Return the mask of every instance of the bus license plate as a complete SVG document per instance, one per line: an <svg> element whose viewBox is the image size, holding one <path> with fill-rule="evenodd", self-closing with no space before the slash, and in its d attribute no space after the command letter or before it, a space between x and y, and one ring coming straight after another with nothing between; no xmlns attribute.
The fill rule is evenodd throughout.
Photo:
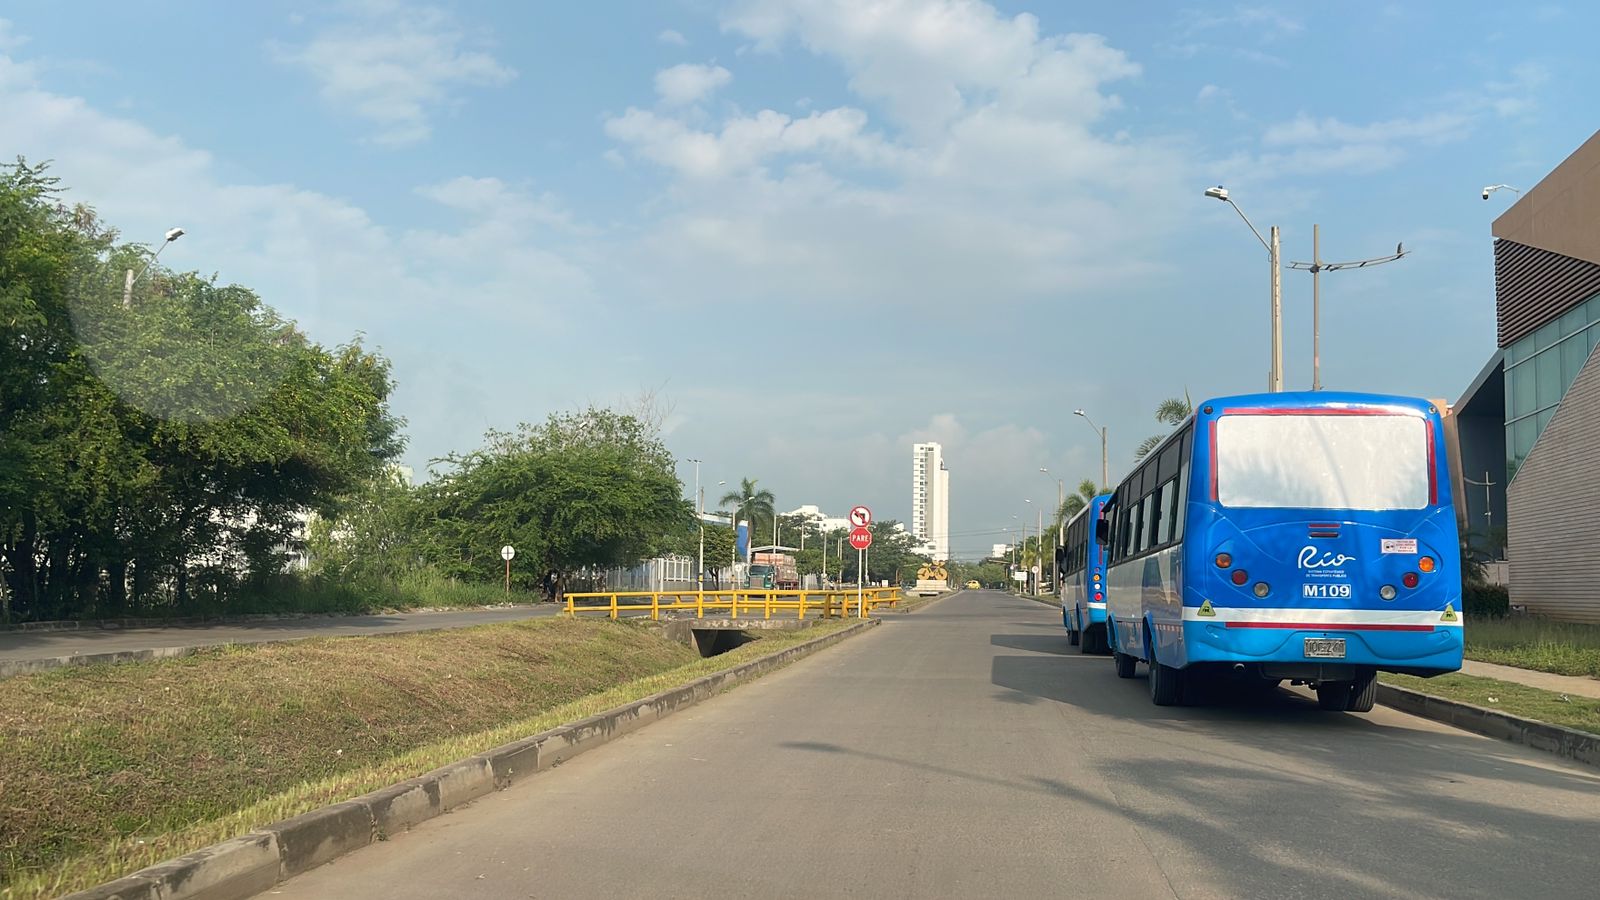
<svg viewBox="0 0 1600 900"><path fill-rule="evenodd" d="M1346 657L1346 640L1342 638L1318 638L1306 637L1304 641L1304 655L1308 658L1324 658L1341 659Z"/></svg>

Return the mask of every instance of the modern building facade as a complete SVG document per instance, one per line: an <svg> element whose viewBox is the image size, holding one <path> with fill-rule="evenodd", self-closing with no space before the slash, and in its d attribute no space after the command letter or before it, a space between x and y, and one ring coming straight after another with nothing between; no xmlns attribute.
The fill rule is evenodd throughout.
<svg viewBox="0 0 1600 900"><path fill-rule="evenodd" d="M1511 602L1536 613L1573 621L1600 622L1600 404L1600 225L1600 135L1599 131L1538 184L1530 189L1493 223L1498 352L1457 407L1463 478L1503 482ZM1482 416L1497 395L1502 401L1502 465L1491 479L1477 473L1492 441L1482 429ZM1487 509L1494 514L1494 488L1463 484L1469 510L1474 496L1488 496Z"/></svg>
<svg viewBox="0 0 1600 900"><path fill-rule="evenodd" d="M949 559L949 473L942 456L942 446L936 442L915 443L913 450L912 535L922 541L934 559L944 561Z"/></svg>

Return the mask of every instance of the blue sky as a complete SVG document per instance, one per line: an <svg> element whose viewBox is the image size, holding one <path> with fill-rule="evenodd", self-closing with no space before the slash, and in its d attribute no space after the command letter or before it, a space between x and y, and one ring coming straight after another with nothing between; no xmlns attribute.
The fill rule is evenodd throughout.
<svg viewBox="0 0 1600 900"><path fill-rule="evenodd" d="M360 333L394 360L412 465L476 444L484 431L589 403L633 403L650 394L679 458L702 457L705 484L757 477L785 506L871 504L882 517L909 518L911 443L940 439L952 472L951 528L958 556L980 552L1054 493L1040 466L1074 481L1098 472L1098 439L1070 410L1082 406L1110 429L1113 478L1125 467L1162 397L1254 391L1266 380L1266 255L1233 212L1199 192L1220 181L1259 227L1282 225L1286 259L1307 259L1315 221L1329 260L1382 255L1403 240L1414 254L1385 268L1324 279L1323 380L1328 387L1456 398L1494 348L1490 221L1515 197L1478 198L1483 184L1532 185L1600 126L1592 41L1600 14L1583 3L1519 8L1489 3L1290 5L695 0L601 3L93 3L14 0L0 11L0 154L55 160L55 173L132 240L155 240L173 224L189 230L162 261L248 285L326 344ZM1286 381L1310 386L1310 276L1284 273Z"/></svg>

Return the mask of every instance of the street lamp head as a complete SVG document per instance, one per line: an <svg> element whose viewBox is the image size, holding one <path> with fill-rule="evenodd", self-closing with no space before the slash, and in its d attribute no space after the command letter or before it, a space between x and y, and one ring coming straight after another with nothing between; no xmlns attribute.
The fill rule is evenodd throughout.
<svg viewBox="0 0 1600 900"><path fill-rule="evenodd" d="M1229 202L1229 193L1221 184L1204 190L1204 196L1216 199L1225 202Z"/></svg>
<svg viewBox="0 0 1600 900"><path fill-rule="evenodd" d="M1073 415L1082 417L1086 417L1086 413L1082 408L1073 410Z"/></svg>
<svg viewBox="0 0 1600 900"><path fill-rule="evenodd" d="M166 232L165 237L166 242L173 242L186 233L184 229L180 227L175 227Z"/></svg>
<svg viewBox="0 0 1600 900"><path fill-rule="evenodd" d="M1047 467L1040 467L1039 470L1042 473L1049 474L1049 471Z"/></svg>

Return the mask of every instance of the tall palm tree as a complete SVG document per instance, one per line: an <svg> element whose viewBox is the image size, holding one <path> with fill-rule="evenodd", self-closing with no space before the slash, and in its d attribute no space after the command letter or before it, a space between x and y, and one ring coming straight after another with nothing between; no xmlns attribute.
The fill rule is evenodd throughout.
<svg viewBox="0 0 1600 900"><path fill-rule="evenodd" d="M1180 424L1192 413L1194 408L1187 391L1182 398L1168 398L1158 405L1155 416L1158 421L1171 427L1175 427ZM1141 460L1156 448L1166 437L1165 433L1148 437L1135 450L1135 460Z"/></svg>
<svg viewBox="0 0 1600 900"><path fill-rule="evenodd" d="M1079 483L1074 493L1066 496L1057 512L1055 519L1055 525L1058 530L1069 520L1086 506L1096 496L1101 492L1099 487L1093 479L1084 479Z"/></svg>
<svg viewBox="0 0 1600 900"><path fill-rule="evenodd" d="M756 536L764 534L771 535L775 498L772 491L758 488L758 480L749 478L742 478L738 490L726 492L719 502L719 506L733 506L735 523L740 518L748 520L751 526L752 545Z"/></svg>

